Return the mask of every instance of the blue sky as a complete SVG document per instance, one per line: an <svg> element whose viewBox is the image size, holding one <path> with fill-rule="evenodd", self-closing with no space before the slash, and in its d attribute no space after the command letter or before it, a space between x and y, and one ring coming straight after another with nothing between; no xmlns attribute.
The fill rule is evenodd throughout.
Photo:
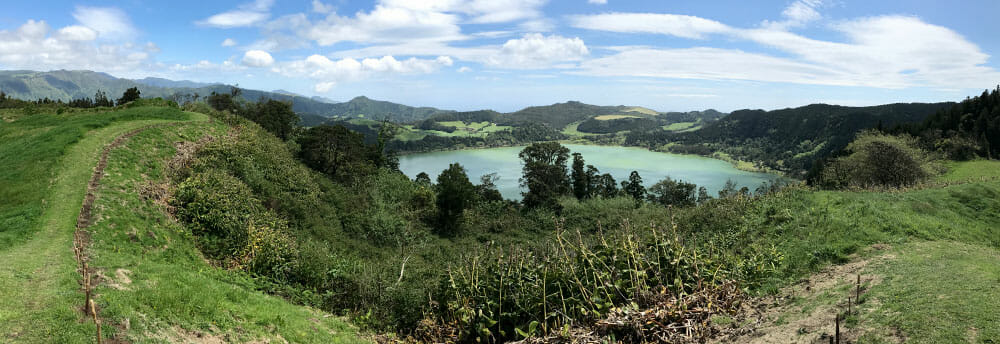
<svg viewBox="0 0 1000 344"><path fill-rule="evenodd" d="M344 101L359 95L414 105L463 110L488 108L503 111L570 100L606 105L640 105L663 111L792 107L818 102L851 105L959 100L1000 84L1000 66L997 62L1000 2L993 0L949 2L933 1L783 0L779 1L471 0L280 1L250 0L233 2L213 1L24 1L8 4L0 15L0 69L90 69L128 78L155 77L238 84L246 88L289 91Z"/></svg>

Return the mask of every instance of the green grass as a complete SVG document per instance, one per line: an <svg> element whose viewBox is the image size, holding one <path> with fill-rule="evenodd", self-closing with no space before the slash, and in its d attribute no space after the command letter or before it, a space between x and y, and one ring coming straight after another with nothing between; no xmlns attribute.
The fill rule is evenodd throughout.
<svg viewBox="0 0 1000 344"><path fill-rule="evenodd" d="M128 270L132 282L121 290L104 283L98 289L104 316L117 323L133 323L126 336L134 342L153 342L165 333L174 333L178 327L190 332L210 333L228 342L257 340L286 341L300 343L352 343L358 341L356 332L341 319L307 307L298 306L254 290L260 288L255 280L242 273L213 268L202 258L189 231L166 216L162 207L140 197L137 192L151 183L166 182L165 164L175 153L173 142L198 140L203 135L223 136L226 128L218 125L193 124L182 127L150 130L133 137L124 148L113 153L95 209L104 209L96 214L105 220L93 225L94 265L101 267L113 280L118 269Z"/></svg>
<svg viewBox="0 0 1000 344"><path fill-rule="evenodd" d="M690 129L695 129L700 128L699 122L677 122L679 123L674 123L667 125L661 127L667 131L672 131L679 132L686 131Z"/></svg>
<svg viewBox="0 0 1000 344"><path fill-rule="evenodd" d="M876 299L881 304L861 318L862 327L878 329L897 328L907 339L907 343L991 343L1000 338L1000 263L1000 251L992 247L948 241L922 242L901 246L896 252L896 258L887 260L872 271L884 276L884 281L872 288L868 299Z"/></svg>
<svg viewBox="0 0 1000 344"><path fill-rule="evenodd" d="M602 121L630 118L642 118L642 117L634 115L629 115L617 114L615 115L603 115L595 117L594 118L595 120Z"/></svg>
<svg viewBox="0 0 1000 344"><path fill-rule="evenodd" d="M503 126L487 121L467 124L461 121L438 122L443 125L456 127L455 131L450 133L442 131L418 129L411 125L405 125L401 126L401 130L397 133L395 139L403 141L410 141L419 140L429 135L448 137L478 137L485 138L489 133L510 130L514 128L511 126Z"/></svg>
<svg viewBox="0 0 1000 344"><path fill-rule="evenodd" d="M121 326L129 319L129 338L136 342L182 340L168 335L176 330L223 333L226 341L281 337L292 342L356 342L352 330L342 321L255 291L257 282L245 276L213 268L202 260L187 233L137 194L139 180L161 175L163 159L173 154L173 142L223 129L206 123L147 130L112 153L95 209L96 222L91 253L93 265L113 277L115 269L122 266L132 269L130 291L112 290L106 283L97 290L97 302L103 318ZM151 124L208 119L207 116L161 107L146 107L103 113L25 116L0 126L0 232L0 301L0 342L41 342L84 343L93 341L94 323L84 321L79 308L83 301L72 251L75 224L89 179L103 147L119 135ZM140 243L132 243L129 232L142 234ZM117 331L115 326L105 325L106 337ZM147 233L155 233L159 241L151 242ZM325 332L320 339L314 328Z"/></svg>
<svg viewBox="0 0 1000 344"><path fill-rule="evenodd" d="M72 249L75 224L90 176L102 148L115 137L134 129L152 124L183 120L190 116L174 109L160 108L141 108L108 113L66 116L46 115L29 116L4 126L1 133L0 172L2 182L0 206L0 223L3 223L0 248L0 300L4 300L4 307L0 307L0 337L6 341L75 343L92 341L93 326L80 322L81 314L76 310L82 301Z"/></svg>
<svg viewBox="0 0 1000 344"><path fill-rule="evenodd" d="M578 126L583 122L573 122L565 127L562 131L563 134L572 138L576 138L581 137L588 135L587 133L581 132L577 130Z"/></svg>
<svg viewBox="0 0 1000 344"><path fill-rule="evenodd" d="M959 182L980 180L984 178L990 179L993 178L1000 178L1000 161L994 160L975 160L977 161L957 162L950 162L946 164L947 172L936 178L937 181L944 182Z"/></svg>

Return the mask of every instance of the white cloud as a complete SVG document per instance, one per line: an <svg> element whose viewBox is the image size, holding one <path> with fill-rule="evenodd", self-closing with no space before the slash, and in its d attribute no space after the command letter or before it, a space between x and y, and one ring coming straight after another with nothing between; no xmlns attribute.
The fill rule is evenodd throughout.
<svg viewBox="0 0 1000 344"><path fill-rule="evenodd" d="M588 3L593 4L598 4L602 5L607 4L607 0L588 0Z"/></svg>
<svg viewBox="0 0 1000 344"><path fill-rule="evenodd" d="M733 30L728 26L716 21L688 15L641 13L610 13L606 14L575 16L571 17L571 25L578 28L593 30L628 33L644 33L661 34L694 39L701 39L710 34L728 33Z"/></svg>
<svg viewBox="0 0 1000 344"><path fill-rule="evenodd" d="M122 10L115 8L107 8L95 7L77 6L72 16L83 26L90 28L97 32L99 37L114 40L130 40L134 38L138 35L138 31L133 26L128 16Z"/></svg>
<svg viewBox="0 0 1000 344"><path fill-rule="evenodd" d="M498 53L485 57L485 63L490 66L519 69L550 68L556 62L577 61L589 54L589 50L580 38L568 38L556 35L545 36L539 33L525 34L522 38L509 40L500 48Z"/></svg>
<svg viewBox="0 0 1000 344"><path fill-rule="evenodd" d="M312 0L312 11L316 13L322 14L326 14L334 12L336 6L325 4L318 0Z"/></svg>
<svg viewBox="0 0 1000 344"><path fill-rule="evenodd" d="M162 50L159 46L152 42L147 42L144 46L144 48L143 48L145 52L153 54L160 53Z"/></svg>
<svg viewBox="0 0 1000 344"><path fill-rule="evenodd" d="M118 45L107 43L98 43L95 39L100 35L94 29L77 25L68 26L53 32L45 21L28 20L15 31L0 30L0 68L7 69L49 70L56 69L83 69L117 73L123 76L135 76L150 65L149 57L148 46L139 46L129 43Z"/></svg>
<svg viewBox="0 0 1000 344"><path fill-rule="evenodd" d="M267 52L260 50L248 50L244 55L242 62L243 65L251 67L267 67L274 64L274 58Z"/></svg>
<svg viewBox="0 0 1000 344"><path fill-rule="evenodd" d="M336 61L321 55L311 55L305 59L284 63L276 69L281 74L290 77L307 77L318 81L314 88L318 92L324 93L330 90L336 83L343 82L357 81L370 78L433 73L441 68L453 65L453 60L447 56L442 56L432 59L423 59L411 58L404 60L398 60L392 56L384 56L380 58L367 58L359 60L352 58L343 58Z"/></svg>
<svg viewBox="0 0 1000 344"><path fill-rule="evenodd" d="M472 70L472 69L466 66L465 66L458 68L457 72L461 73L465 73L473 71Z"/></svg>
<svg viewBox="0 0 1000 344"><path fill-rule="evenodd" d="M306 32L306 36L321 45L326 46L346 41L369 43L403 42L416 40L423 41L450 41L464 38L458 25L459 19L456 15L432 11L425 11L403 7L396 7L377 5L373 11L367 13L363 12L357 13L355 17L343 17L335 14L314 25Z"/></svg>
<svg viewBox="0 0 1000 344"><path fill-rule="evenodd" d="M626 50L613 55L582 62L580 70L576 73L601 76L634 76L664 78L722 80L747 80L772 82L817 83L832 85L845 85L850 83L840 73L806 63L759 54L749 53L738 50L711 48L701 48L669 49L639 48Z"/></svg>
<svg viewBox="0 0 1000 344"><path fill-rule="evenodd" d="M232 47L237 45L237 42L231 38L226 38L221 44L221 46L226 47Z"/></svg>
<svg viewBox="0 0 1000 344"><path fill-rule="evenodd" d="M523 22L518 25L518 28L523 31L530 32L547 32L551 31L555 28L555 24L552 20L545 18L540 19L536 19Z"/></svg>
<svg viewBox="0 0 1000 344"><path fill-rule="evenodd" d="M827 27L847 38L844 42L817 40L787 31L792 27L800 26L823 17L814 9L822 3L815 0L798 0L783 12L784 22L766 22L758 28L740 29L704 18L667 14L621 13L573 17L572 22L575 27L614 32L653 33L698 39L710 34L722 34L731 39L750 41L785 53L782 57L713 48L671 49L652 49L640 47L622 47L617 54L584 63L583 73L598 75L625 75L679 78L729 79L786 82L809 84L899 88L921 86L960 88L989 86L1000 78L1000 73L985 64L989 57L976 46L951 29L926 23L916 17L898 16L879 16L836 22Z"/></svg>
<svg viewBox="0 0 1000 344"><path fill-rule="evenodd" d="M764 21L762 26L774 29L779 29L783 30L803 26L808 23L821 19L822 15L815 9L823 4L823 0L796 0L782 11L782 16L785 20L776 22L768 21Z"/></svg>
<svg viewBox="0 0 1000 344"><path fill-rule="evenodd" d="M97 32L85 26L75 25L71 25L63 28L59 30L58 35L59 38L64 40L71 41L94 41L97 37Z"/></svg>
<svg viewBox="0 0 1000 344"><path fill-rule="evenodd" d="M240 5L237 9L213 15L196 23L200 25L222 28L231 28L251 26L266 21L270 16L270 8L273 4L273 0L256 0L256 1Z"/></svg>

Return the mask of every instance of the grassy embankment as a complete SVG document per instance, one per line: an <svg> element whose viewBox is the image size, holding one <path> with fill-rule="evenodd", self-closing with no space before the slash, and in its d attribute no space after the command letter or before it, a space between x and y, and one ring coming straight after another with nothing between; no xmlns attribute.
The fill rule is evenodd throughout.
<svg viewBox="0 0 1000 344"><path fill-rule="evenodd" d="M0 338L14 342L93 342L94 324L83 320L79 307L83 299L72 249L74 228L87 185L101 149L120 134L155 124L186 121L186 125L149 129L130 139L126 145L112 151L94 210L97 221L92 227L91 265L107 278L96 289L98 307L105 324L103 333L107 339L117 335L135 342L182 341L197 337L242 340L280 338L300 342L324 342L350 335L354 332L339 320L255 291L255 281L244 275L215 268L202 259L189 235L149 200L140 199L139 191L145 179L156 181L162 178L164 162L175 154L175 141L194 140L206 134L221 134L226 128L206 122L206 116L163 107L140 107L120 111L63 115L44 114L14 117L0 129L0 224L0 257L4 262L0 275Z"/></svg>
<svg viewBox="0 0 1000 344"><path fill-rule="evenodd" d="M860 313L850 316L844 326L845 332L862 343L899 342L933 343L960 342L987 343L1000 339L1000 329L995 326L1000 320L1000 258L1000 183L997 179L1000 161L973 161L950 164L950 171L931 182L953 185L901 192L797 191L762 203L773 203L773 207L757 208L751 216L757 218L755 227L765 229L747 237L757 237L756 241L773 243L785 256L784 278L775 281L774 288L783 287L781 294L790 298L779 302L780 309L769 321L762 332L768 335L785 333L774 338L786 341L808 341L820 334L833 332L833 313L847 311L846 302L854 288L852 284L858 273L865 279ZM822 261L857 264L859 268L844 276L827 273L809 276L823 265ZM826 282L832 283L827 289L815 287ZM814 290L804 289L803 283L814 285Z"/></svg>

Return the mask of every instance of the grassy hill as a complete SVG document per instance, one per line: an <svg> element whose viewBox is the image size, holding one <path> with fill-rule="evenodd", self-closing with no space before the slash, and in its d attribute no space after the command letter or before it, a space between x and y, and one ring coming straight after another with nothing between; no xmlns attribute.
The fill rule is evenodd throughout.
<svg viewBox="0 0 1000 344"><path fill-rule="evenodd" d="M270 341L355 343L361 341L341 319L261 293L261 281L211 265L203 257L193 239L167 213L162 186L168 172L168 163L186 146L177 144L226 135L228 127L202 115L165 107L139 107L106 112L77 111L63 114L5 115L6 124L0 127L0 232L0 257L5 263L0 272L0 297L6 300L0 308L0 338L5 342L44 342L85 343L94 341L95 326L80 310L84 299L77 262L74 258L74 229L89 182L103 147L127 133L135 133L109 154L104 176L96 190L92 225L86 229L89 244L85 252L98 285L94 292L106 342L113 339L131 342L181 342L204 341L233 342Z"/></svg>
<svg viewBox="0 0 1000 344"><path fill-rule="evenodd" d="M563 315L544 311L554 309L580 318L566 333L589 333L592 322L670 304L611 294L628 290L664 293L684 290L701 296L712 291L693 286L722 279L737 281L753 302L767 303L769 295L787 296L762 319L735 312L702 319L720 329L757 323L778 342L813 341L829 330L826 311L837 311L851 286L837 281L804 290L799 281L829 281L862 273L866 278L860 312L849 318L845 326L853 337L870 342L892 341L901 336L915 342L985 342L1000 335L994 327L998 308L996 257L1000 247L1000 163L993 161L951 162L947 173L917 188L889 191L821 191L797 186L756 198L737 197L718 199L696 207L668 208L627 198L561 199L562 212L519 208L505 202L480 202L462 214L463 233L448 238L433 231L433 191L391 171L379 171L354 184L337 184L297 162L290 146L244 120L200 114L157 105L102 112L75 110L62 114L25 114L17 109L4 110L0 136L0 247L0 299L13 300L0 309L0 338L13 342L88 342L94 337L94 325L78 309L83 296L73 251L75 227L91 176L104 147L116 140L121 144L108 152L106 168L95 191L93 223L84 229L89 239L85 253L99 282L95 292L105 338L141 342L222 341L363 342L346 319L326 312L346 312L357 325L380 331L409 331L439 319L464 314L439 328L463 330L466 339L507 329L506 338L516 337L514 329L528 331L531 320L556 325ZM273 225L295 244L289 283L246 271L237 260L218 259L205 249L211 244L194 223L176 219L175 188L200 191L198 180L224 180L234 184L217 190L242 195L226 207L201 202L211 214L230 214L235 208L276 215ZM561 288L583 284L579 276L616 279L594 285L609 297L598 303L586 289ZM676 258L685 265L656 260L613 259L634 254ZM483 131L492 123L453 121L445 123L471 130ZM611 266L585 268L587 262L601 261ZM571 248L580 260L563 258ZM429 299L445 301L432 310ZM520 264L495 265L508 258ZM816 326L808 322L816 311Z"/></svg>

